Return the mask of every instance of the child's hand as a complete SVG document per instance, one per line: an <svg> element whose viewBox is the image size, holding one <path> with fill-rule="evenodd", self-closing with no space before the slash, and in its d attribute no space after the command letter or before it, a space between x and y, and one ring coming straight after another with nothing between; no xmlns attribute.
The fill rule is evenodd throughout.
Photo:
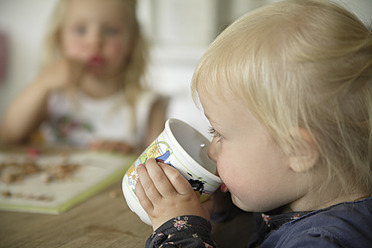
<svg viewBox="0 0 372 248"><path fill-rule="evenodd" d="M70 59L66 58L62 58L42 71L39 75L37 79L39 85L43 85L49 91L62 89L71 86L75 86L80 82L84 69L84 64L75 60Z"/></svg>
<svg viewBox="0 0 372 248"><path fill-rule="evenodd" d="M182 215L193 215L200 216L208 220L210 217L209 212L200 202L188 181L174 168L166 164L156 162L155 159L148 159L145 166L141 165L136 169L140 179L136 185L136 194L142 206L149 216L151 220L154 230L170 219Z"/></svg>

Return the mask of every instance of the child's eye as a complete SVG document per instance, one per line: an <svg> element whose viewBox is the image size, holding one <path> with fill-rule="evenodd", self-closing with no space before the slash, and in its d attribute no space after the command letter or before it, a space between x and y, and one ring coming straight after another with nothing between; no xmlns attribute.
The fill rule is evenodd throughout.
<svg viewBox="0 0 372 248"><path fill-rule="evenodd" d="M218 139L218 142L224 137L217 131L212 127L209 127L209 131L208 129L209 132L213 137Z"/></svg>
<svg viewBox="0 0 372 248"><path fill-rule="evenodd" d="M79 35L84 35L86 32L87 28L85 26L81 25L78 25L74 27L74 32Z"/></svg>
<svg viewBox="0 0 372 248"><path fill-rule="evenodd" d="M119 32L118 28L111 26L105 26L103 29L103 33L106 35L111 36L115 35Z"/></svg>

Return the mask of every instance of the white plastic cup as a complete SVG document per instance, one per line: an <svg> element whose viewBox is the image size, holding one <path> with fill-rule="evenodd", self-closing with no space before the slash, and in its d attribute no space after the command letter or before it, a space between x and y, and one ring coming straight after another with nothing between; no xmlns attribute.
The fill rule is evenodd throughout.
<svg viewBox="0 0 372 248"><path fill-rule="evenodd" d="M135 188L138 179L138 175L136 169L139 164L145 164L148 158L154 158L175 168L188 180L201 202L206 201L213 192L218 189L222 182L220 178L216 175L216 164L208 157L207 152L210 141L193 128L184 122L176 119L169 119L166 123L163 132L157 138L137 159L128 170L125 174L122 183L122 187L123 193L129 208L139 216L141 220L147 224L151 225L151 221L139 202L136 195Z"/></svg>

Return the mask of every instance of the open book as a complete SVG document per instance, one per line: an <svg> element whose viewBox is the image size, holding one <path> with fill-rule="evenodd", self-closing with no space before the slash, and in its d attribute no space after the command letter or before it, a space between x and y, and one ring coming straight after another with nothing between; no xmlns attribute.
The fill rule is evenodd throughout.
<svg viewBox="0 0 372 248"><path fill-rule="evenodd" d="M121 155L112 153L89 151L71 151L57 150L48 152L44 151L27 149L15 151L5 151L0 149L0 210L4 210L45 213L60 213L65 211L102 190L111 184L122 178L125 172L136 158L131 155Z"/></svg>

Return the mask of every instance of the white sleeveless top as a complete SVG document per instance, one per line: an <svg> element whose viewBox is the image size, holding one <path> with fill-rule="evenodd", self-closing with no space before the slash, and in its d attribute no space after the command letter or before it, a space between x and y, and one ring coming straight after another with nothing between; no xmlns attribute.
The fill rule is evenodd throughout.
<svg viewBox="0 0 372 248"><path fill-rule="evenodd" d="M41 132L45 143L50 144L69 144L77 146L84 146L95 140L107 140L124 142L133 146L138 146L143 143L146 133L148 125L148 119L153 103L159 98L156 94L149 92L143 93L139 98L135 110L136 121L134 123L131 107L127 104L123 93L118 93L112 96L102 99L95 99L79 92L72 102L71 97L62 92L56 92L51 95L48 100L48 119L41 125Z"/></svg>

